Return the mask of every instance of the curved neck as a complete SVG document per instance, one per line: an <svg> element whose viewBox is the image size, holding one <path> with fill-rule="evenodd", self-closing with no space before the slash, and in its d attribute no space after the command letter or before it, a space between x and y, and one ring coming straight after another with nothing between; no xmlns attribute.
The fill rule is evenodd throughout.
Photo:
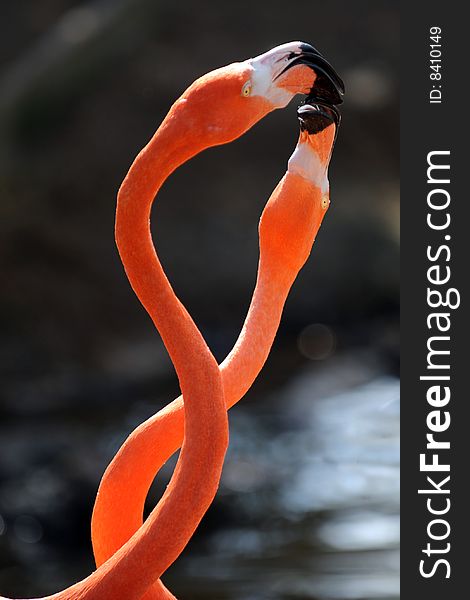
<svg viewBox="0 0 470 600"><path fill-rule="evenodd" d="M115 232L118 250L131 286L154 322L162 337L178 373L178 365L187 365L187 354L194 346L194 337L197 337L199 346L207 347L188 314L176 297L164 273L153 244L150 227L150 212L155 197L165 180L177 167L206 147L195 135L188 135L178 124L185 111L185 104L182 99L175 103L164 121L146 147L139 153L124 180L118 193Z"/></svg>
<svg viewBox="0 0 470 600"><path fill-rule="evenodd" d="M182 103L177 102L153 138L136 159L119 190L116 220L116 239L120 255L131 285L159 331L175 367L185 400L184 443L174 474L162 498L145 523L135 535L92 575L64 591L50 596L47 600L114 600L125 596L130 600L138 600L178 556L186 545L213 499L217 490L228 441L228 425L222 383L219 368L192 319L175 295L164 273L152 242L149 219L152 202L165 179L177 166L202 149L202 145L174 134L176 118ZM113 501L123 507L127 500L114 494ZM139 463L130 465L130 470L139 469Z"/></svg>
<svg viewBox="0 0 470 600"><path fill-rule="evenodd" d="M285 302L291 286L297 273L291 277L286 277L275 270L269 268L269 264L261 258L259 263L257 280L248 312L239 336L233 348L220 365L227 408L231 407L241 399L251 387L266 361L278 330Z"/></svg>
<svg viewBox="0 0 470 600"><path fill-rule="evenodd" d="M216 362L199 331L186 310L176 297L164 273L153 244L150 229L150 212L154 197L167 177L180 165L205 147L202 143L183 135L178 125L186 104L180 100L174 106L152 139L135 160L119 191L116 215L116 240L121 258L131 285L159 331L175 368L185 400L186 423L184 444L174 475L163 497L141 530L102 567L104 571L102 591L128 589L139 598L147 586L157 579L175 559L183 549L215 495L228 442L228 425L220 373Z"/></svg>
<svg viewBox="0 0 470 600"><path fill-rule="evenodd" d="M278 328L286 298L296 277L311 249L325 212L320 203L321 190L299 176L286 174L274 191L264 211L260 224L260 257L257 280L249 310L239 337L233 349L220 366L227 408L233 406L248 390L266 361ZM99 564L114 553L142 523L143 507L148 490L157 472L181 443L186 416L181 396L137 428L125 442L103 476L93 515L93 537L95 556ZM145 596L145 600L167 600L169 593L159 581ZM124 513L112 500L116 491L125 498L129 510ZM285 240L287 226L292 232L295 240ZM155 449L151 454L145 451L150 445ZM131 466L137 462L140 468L131 470Z"/></svg>
<svg viewBox="0 0 470 600"><path fill-rule="evenodd" d="M233 349L221 365L226 402L229 407L236 403L249 389L262 368L268 356L278 329L286 299L292 285L310 253L325 212L320 201L322 193L319 188L300 176L288 172L281 180L271 196L261 216L259 231L260 235L260 257L257 280L251 304L241 333Z"/></svg>

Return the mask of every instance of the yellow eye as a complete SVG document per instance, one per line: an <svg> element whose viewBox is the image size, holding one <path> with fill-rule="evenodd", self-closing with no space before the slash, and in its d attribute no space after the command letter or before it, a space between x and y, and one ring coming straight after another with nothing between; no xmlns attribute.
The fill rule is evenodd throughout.
<svg viewBox="0 0 470 600"><path fill-rule="evenodd" d="M321 200L321 206L323 210L326 210L328 208L329 204L329 199L327 195L324 195Z"/></svg>
<svg viewBox="0 0 470 600"><path fill-rule="evenodd" d="M251 93L252 86L251 81L247 81L243 86L242 88L241 95L245 97L248 97Z"/></svg>

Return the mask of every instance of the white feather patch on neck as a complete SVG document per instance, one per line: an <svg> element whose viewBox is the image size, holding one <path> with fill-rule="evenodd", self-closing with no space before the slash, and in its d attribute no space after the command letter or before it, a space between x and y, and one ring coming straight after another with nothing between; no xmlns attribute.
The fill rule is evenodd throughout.
<svg viewBox="0 0 470 600"><path fill-rule="evenodd" d="M299 175L312 183L320 189L323 193L327 193L329 189L328 172L328 165L323 163L318 155L308 143L303 142L299 142L296 147L294 152L288 162L288 172Z"/></svg>

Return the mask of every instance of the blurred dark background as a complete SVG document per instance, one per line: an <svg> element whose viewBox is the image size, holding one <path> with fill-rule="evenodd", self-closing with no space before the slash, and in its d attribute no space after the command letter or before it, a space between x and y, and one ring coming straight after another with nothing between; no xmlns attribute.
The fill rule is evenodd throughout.
<svg viewBox="0 0 470 600"><path fill-rule="evenodd" d="M71 1L67 0L2 2L0 46L0 372L0 594L24 597L52 593L87 575L94 568L88 528L94 497L102 472L130 430L179 394L174 373L159 338L128 285L112 239L116 191L135 155L151 136L172 103L195 78L216 67L253 56L283 42L300 39L318 46L342 76L347 88L341 128L330 171L332 203L312 252L289 297L280 331L268 363L247 397L231 411L231 445L219 494L193 541L164 578L174 593L185 600L339 599L369 600L398 598L398 263L399 243L398 70L399 36L398 3L385 0L275 3L262 1L180 3L164 0ZM285 110L272 113L237 142L202 153L175 173L162 189L152 215L156 245L169 277L220 361L235 343L249 303L257 267L257 223L264 204L283 173L298 136L294 102ZM149 509L155 504L172 470L168 464L149 497Z"/></svg>

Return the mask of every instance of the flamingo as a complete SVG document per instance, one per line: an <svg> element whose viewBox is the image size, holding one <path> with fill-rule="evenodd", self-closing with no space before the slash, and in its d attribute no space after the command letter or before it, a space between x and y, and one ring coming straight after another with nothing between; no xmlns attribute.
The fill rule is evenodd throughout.
<svg viewBox="0 0 470 600"><path fill-rule="evenodd" d="M332 107L304 105L299 110L301 132L297 146L288 164L288 170L270 197L260 221L260 256L257 280L254 293L242 331L233 349L220 366L227 408L231 408L249 389L265 362L277 331L285 301L293 282L308 257L319 228L329 206L327 171L339 115ZM104 474L94 508L92 522L92 537L97 565L108 559L142 524L144 503L150 486L156 473L176 449L184 426L183 400L181 396L133 431L119 451ZM159 580L144 596L144 600L167 600L176 598ZM119 504L112 501L117 496L121 499ZM323 134L319 135L320 128L325 127Z"/></svg>
<svg viewBox="0 0 470 600"><path fill-rule="evenodd" d="M329 205L327 172L334 136L334 127L329 127L320 135L302 129L296 149L288 164L288 170L270 197L260 221L260 254L257 279L252 299L244 325L234 348L220 366L227 410L237 403L250 388L266 361L278 328L286 298L293 283L309 254ZM184 404L181 396L133 430L104 473L95 502L92 519L92 539L96 562L100 565L113 555L142 524L144 505L151 483L162 466L180 446L184 429ZM307 105L300 108L301 127L308 122L313 132L313 121L322 118L318 111L314 112ZM296 176L303 168L304 180L313 182L308 201L304 194L296 193L295 187L299 182ZM330 107L322 107L323 111L330 111L336 126L339 122L339 114ZM115 497L121 498L119 504L114 501Z"/></svg>
<svg viewBox="0 0 470 600"><path fill-rule="evenodd" d="M301 130L297 146L288 164L288 170L272 194L263 212L259 225L260 241L260 255L257 281L247 317L240 335L233 349L220 366L227 408L232 407L249 389L265 362L278 328L284 304L291 286L309 255L317 233L329 205L328 165L340 115L333 107L304 105L299 110ZM155 474L178 447L183 434L185 416L181 396L138 427L127 439L103 475L92 518L92 537L97 566L115 553L142 524L144 503ZM144 600L167 600L176 598L159 580L144 596ZM121 499L120 503L113 502L116 495Z"/></svg>
<svg viewBox="0 0 470 600"><path fill-rule="evenodd" d="M286 297L298 273L307 259L329 203L328 166L339 120L339 112L331 106L323 104L313 107L306 105L298 109L301 128L300 138L288 165L288 171L274 191L263 213L260 223L260 255L257 281L245 324L234 348L220 366L227 408L233 406L249 389L265 362L277 331ZM181 396L141 425L130 435L109 466L102 478L92 517L92 537L96 563L100 565L113 555L142 524L144 504L150 486L156 474L169 457L180 447L184 429L183 397ZM159 582L146 594L145 599L175 597ZM328 98L338 99L330 91ZM122 500L118 503L113 500L116 496Z"/></svg>
<svg viewBox="0 0 470 600"><path fill-rule="evenodd" d="M121 258L131 285L159 331L176 370L184 400L184 441L174 474L164 495L142 527L112 556L87 578L65 590L40 600L109 600L117 598L139 599L178 556L190 538L216 493L228 441L227 413L221 371L193 321L174 293L165 275L153 245L149 224L150 211L154 198L162 184L175 168L205 148L228 142L239 136L271 110L285 106L296 93L316 93L316 97L327 102L341 100L336 75L327 62L310 46L298 42L283 45L255 58L219 69L197 80L174 105L153 138L135 160L119 191L116 220L116 239ZM306 150L299 146L296 159L292 159L293 190L307 199L309 186L302 183L307 170L315 163L318 177L320 154L312 163ZM121 499L114 495L113 503L118 504ZM319 115L322 111L317 107L313 111Z"/></svg>

